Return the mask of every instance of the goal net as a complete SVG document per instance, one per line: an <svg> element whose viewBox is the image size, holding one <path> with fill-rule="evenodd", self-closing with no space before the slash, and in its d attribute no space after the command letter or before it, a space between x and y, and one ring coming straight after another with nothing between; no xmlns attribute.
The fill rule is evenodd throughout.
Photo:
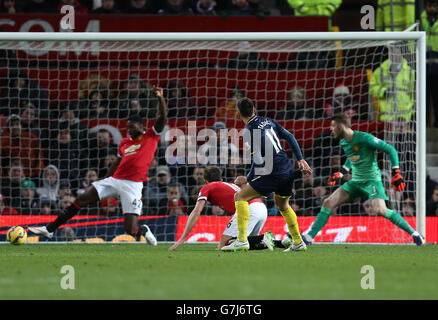
<svg viewBox="0 0 438 320"><path fill-rule="evenodd" d="M370 133L394 146L398 152L401 172L408 185L403 193L391 190L391 164L387 154L376 152L388 201L388 207L400 213L414 229L425 232L423 188L424 178L424 142L419 134L424 127L423 96L424 82L419 74L423 61L422 32L405 33L340 33L325 35L315 33L241 34L106 34L80 33L0 35L1 126L2 212L0 216L0 240L4 241L6 230L12 225L31 226L44 225L53 220L96 180L103 178L117 156L119 142L127 136L127 117L138 113L144 120L144 129L152 128L157 116L158 102L153 93L152 85L163 87L168 109L168 123L161 137L142 192L143 209L138 224L147 224L160 242L170 242L179 239L204 182L204 167L217 166L221 168L223 181L232 182L238 176L247 174L251 164L245 159L242 139L236 133L245 128L236 111L236 100L248 96L255 104L258 115L272 118L294 134L307 161L313 169L313 175L304 178L297 169L291 205L297 214L301 232L309 229L325 198L350 178L347 174L336 186L328 186L327 179L345 163L346 158L338 140L331 136L329 118L342 111L351 118L353 129ZM366 196L336 209L327 224L315 238L316 242L401 243L411 242L409 235L373 212ZM53 241L98 242L136 241L125 233L120 199L113 197L90 205L56 231ZM187 242L217 242L234 212L226 212L223 208L208 204ZM277 239L284 239L287 227L271 196L263 200L268 208L268 218L262 232L271 230ZM47 240L28 234L28 243ZM282 147L293 160L291 148L282 140Z"/></svg>

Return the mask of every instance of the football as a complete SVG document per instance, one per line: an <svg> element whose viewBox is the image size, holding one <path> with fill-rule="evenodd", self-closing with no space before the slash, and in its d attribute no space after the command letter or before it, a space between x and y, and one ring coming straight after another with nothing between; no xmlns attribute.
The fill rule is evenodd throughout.
<svg viewBox="0 0 438 320"><path fill-rule="evenodd" d="M7 239L11 244L18 245L25 243L27 238L27 233L25 229L23 227L19 226L12 226L7 232Z"/></svg>

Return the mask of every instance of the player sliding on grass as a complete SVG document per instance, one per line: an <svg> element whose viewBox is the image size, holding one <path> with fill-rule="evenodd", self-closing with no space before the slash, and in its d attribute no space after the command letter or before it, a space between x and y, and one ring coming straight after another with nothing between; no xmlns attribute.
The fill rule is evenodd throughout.
<svg viewBox="0 0 438 320"><path fill-rule="evenodd" d="M376 160L376 150L383 151L389 156L392 166L392 172L393 176L390 187L394 187L396 191L403 191L406 185L399 169L399 162L397 152L392 146L368 133L352 130L350 119L345 113L333 115L331 123L331 131L334 138L341 138L340 142L347 157L347 161L343 167L344 172L349 172L352 168L352 180L345 183L324 201L321 209L309 231L301 236L308 246L310 245L317 234L326 224L333 210L345 203L354 201L357 198L369 197L372 209L375 213L386 218L398 227L407 232L418 246L423 246L425 242L423 237L417 232L396 212L387 208L385 202L388 198L385 193L384 187L382 183L381 173ZM343 173L337 172L329 179L329 185L335 185L336 180L343 177Z"/></svg>
<svg viewBox="0 0 438 320"><path fill-rule="evenodd" d="M206 205L207 201L214 205L218 205L228 212L235 212L234 199L235 193L240 189L238 185L221 181L221 169L217 167L207 167L204 173L204 179L207 184L201 188L198 197L196 206L192 211L189 217L182 235L178 241L169 248L169 251L173 251L184 242L196 224L202 211ZM253 199L249 204L250 215L248 225L248 240L250 245L250 249L266 249L273 250L274 244L272 233L268 231L262 235L259 235L267 219L267 209L264 203L259 199ZM231 240L236 238L238 233L236 218L236 213L227 225L224 231L217 248L218 251ZM281 244L276 241L278 246L283 247Z"/></svg>
<svg viewBox="0 0 438 320"><path fill-rule="evenodd" d="M237 104L240 116L251 136L253 157L251 169L244 182L248 182L234 195L238 230L238 239L220 250L226 251L249 250L247 235L248 222L250 218L250 211L248 201L262 196L267 196L273 191L275 204L286 221L293 243L286 251L302 251L307 249L300 235L296 214L289 204L289 199L292 194L294 175L292 163L283 149L279 140L281 138L286 140L296 156L299 169L306 174L310 174L312 170L303 158L300 148L294 136L289 132L270 118L257 116L252 100L243 97Z"/></svg>
<svg viewBox="0 0 438 320"><path fill-rule="evenodd" d="M52 239L55 230L78 213L81 208L98 201L119 196L121 201L122 208L124 216L124 227L126 232L135 238L139 238L143 234L150 245L156 245L157 241L147 225L138 226L138 217L142 211L142 205L141 194L143 186L143 182L147 180L147 173L157 147L160 135L167 121L167 109L163 94L163 89L153 86L154 92L159 101L159 115L153 127L146 131L143 128L143 121L140 116L136 115L129 117L127 124L127 130L130 137L124 139L120 142L117 160L112 165L103 179L95 182L68 207L62 212L54 222L42 227L28 227L29 231Z"/></svg>

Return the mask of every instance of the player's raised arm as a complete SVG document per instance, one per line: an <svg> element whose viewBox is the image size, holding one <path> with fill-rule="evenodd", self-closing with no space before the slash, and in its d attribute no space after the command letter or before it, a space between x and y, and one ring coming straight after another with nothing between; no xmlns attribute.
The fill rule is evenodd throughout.
<svg viewBox="0 0 438 320"><path fill-rule="evenodd" d="M169 251L173 251L174 250L179 246L184 243L185 240L192 230L196 224L203 209L204 209L206 202L206 200L198 200L195 207L192 211L188 219L183 233L179 240L174 243L169 249Z"/></svg>
<svg viewBox="0 0 438 320"><path fill-rule="evenodd" d="M167 106L164 97L163 93L163 89L154 85L153 88L154 92L158 99L159 103L159 111L158 109L159 114L157 119L154 125L155 131L159 133L163 130L167 122Z"/></svg>

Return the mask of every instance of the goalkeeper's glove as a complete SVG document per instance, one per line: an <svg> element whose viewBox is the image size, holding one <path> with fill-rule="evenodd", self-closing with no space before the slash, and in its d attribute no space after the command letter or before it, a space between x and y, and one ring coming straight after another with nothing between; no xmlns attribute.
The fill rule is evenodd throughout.
<svg viewBox="0 0 438 320"><path fill-rule="evenodd" d="M405 189L406 185L406 184L403 178L400 173L400 169L398 168L393 168L392 171L393 179L392 177L390 188L395 187L393 188L397 191L402 191Z"/></svg>
<svg viewBox="0 0 438 320"><path fill-rule="evenodd" d="M329 186L333 186L335 185L337 180L340 179L342 179L343 175L341 172L335 172L332 176L328 178L328 184Z"/></svg>
<svg viewBox="0 0 438 320"><path fill-rule="evenodd" d="M349 171L346 167L342 166L340 172L335 172L332 176L328 178L328 184L329 186L333 186L336 185L336 181L343 178L344 174L350 173L349 172Z"/></svg>

